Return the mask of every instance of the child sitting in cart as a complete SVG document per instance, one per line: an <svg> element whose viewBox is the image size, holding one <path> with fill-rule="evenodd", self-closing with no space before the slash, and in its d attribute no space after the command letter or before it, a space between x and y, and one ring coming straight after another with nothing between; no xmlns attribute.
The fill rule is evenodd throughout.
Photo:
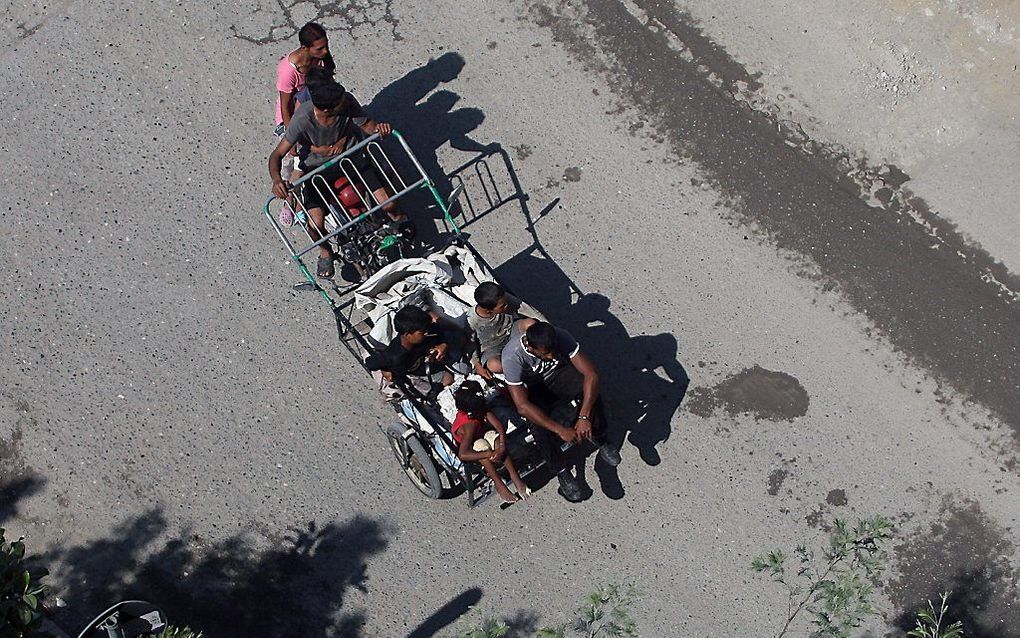
<svg viewBox="0 0 1020 638"><path fill-rule="evenodd" d="M501 286L495 282L487 281L478 285L474 293L476 306L465 314L467 330L472 336L474 341L471 358L471 362L476 373L486 379L492 379L493 373L503 373L500 357L503 349L509 341L511 332L516 320L526 317L547 321L545 317L535 309L509 293Z"/></svg>
<svg viewBox="0 0 1020 638"><path fill-rule="evenodd" d="M408 377L425 378L432 388L450 386L454 377L444 366L451 358L449 352L451 340L429 313L415 305L407 305L396 312L393 319L393 325L396 335L385 348L368 356L365 363L368 370L381 372L385 381L409 381Z"/></svg>
<svg viewBox="0 0 1020 638"><path fill-rule="evenodd" d="M506 431L504 425L489 408L480 385L476 381L465 380L454 393L454 400L458 411L452 426L453 437L458 447L458 457L465 462L479 462L492 481L499 496L507 503L513 503L530 494L530 490L520 477L507 453L506 444ZM498 473L496 467L499 462L504 466L519 495L514 495L507 487Z"/></svg>

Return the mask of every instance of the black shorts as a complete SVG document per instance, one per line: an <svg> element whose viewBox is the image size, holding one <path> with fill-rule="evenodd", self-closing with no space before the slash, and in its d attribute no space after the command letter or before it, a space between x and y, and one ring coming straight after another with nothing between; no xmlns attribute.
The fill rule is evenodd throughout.
<svg viewBox="0 0 1020 638"><path fill-rule="evenodd" d="M303 194L302 201L306 209L321 208L328 208L322 198L319 191L323 189L319 176L323 179L332 187L336 180L346 175L340 166L341 162L338 162L304 183L302 188ZM361 181L372 191L389 186L374 164L362 150L349 157L357 171L352 171L350 165L345 159L342 163L356 181L360 173ZM298 167L306 174L317 168L306 166L303 159ZM336 205L337 198L326 193L330 202ZM312 184L313 179L317 184Z"/></svg>

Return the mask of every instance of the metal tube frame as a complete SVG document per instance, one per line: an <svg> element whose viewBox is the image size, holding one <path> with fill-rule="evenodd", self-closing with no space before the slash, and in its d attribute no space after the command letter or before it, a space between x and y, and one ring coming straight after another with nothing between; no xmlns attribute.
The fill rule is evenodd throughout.
<svg viewBox="0 0 1020 638"><path fill-rule="evenodd" d="M302 257L413 190L427 189L443 213L444 223L453 230L457 241L464 246L487 268L492 268L463 235L460 227L450 214L450 208L400 133L395 130L391 133L397 140L418 173L418 178L409 186L379 144L380 135L374 134L340 155L331 159L293 183L295 187L307 182L310 187L317 187L316 177L329 167L338 164L350 183L357 185L345 169L344 160L361 176L350 157L364 148L375 165L386 179L391 192L397 189L378 158L382 157L403 188L384 201L369 208L359 190L358 192L368 211L338 226L334 230L318 240L311 237L311 221L301 203L301 212L305 214L304 227L313 243L298 251L270 210L272 203L278 198L270 195L263 207L263 212L302 275L329 305L333 311L337 326L339 341L364 368L360 349L368 353L373 347L357 329L353 320L354 302L349 298L339 303L321 286L305 264ZM485 497L475 499L475 494L488 478L465 462L460 472L433 457L447 475L461 483L465 488L469 506L474 507ZM406 397L413 402L418 413L424 416L427 412L428 401L410 385L398 384ZM434 436L439 437L443 443L456 453L457 447L450 434L443 428L429 424ZM425 444L430 444L428 435L420 424L416 423L412 426ZM340 297L353 290L357 285L344 289L334 288ZM338 210L345 209L333 194ZM323 196L323 200L329 207L329 200ZM325 183L324 179L320 177L317 183ZM331 195L333 186L327 184Z"/></svg>

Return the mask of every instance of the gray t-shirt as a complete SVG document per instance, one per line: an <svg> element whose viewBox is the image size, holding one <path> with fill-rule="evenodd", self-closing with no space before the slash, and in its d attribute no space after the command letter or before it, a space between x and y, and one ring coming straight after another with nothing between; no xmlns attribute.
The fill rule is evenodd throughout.
<svg viewBox="0 0 1020 638"><path fill-rule="evenodd" d="M472 363L479 363L483 354L501 351L508 341L515 321L523 315L542 321L546 321L545 317L535 309L514 296L507 293L505 297L508 305L508 311L485 318L478 315L476 308L469 310L466 316L468 327L475 336L476 348L472 355Z"/></svg>
<svg viewBox="0 0 1020 638"><path fill-rule="evenodd" d="M360 128L369 118L360 105L351 94L348 99L353 100L353 106L348 115L338 116L332 126L323 126L315 116L312 102L302 103L294 113L286 130L285 139L290 143L311 146L321 146L332 145L346 138L345 150L363 140L363 132ZM310 167L317 167L326 162L330 157L310 152L303 163Z"/></svg>
<svg viewBox="0 0 1020 638"><path fill-rule="evenodd" d="M527 380L537 378L547 379L558 369L567 365L572 365L570 359L577 355L580 349L575 339L566 330L555 328L556 333L555 360L547 361L534 356L525 349L523 343L523 335L515 322L509 340L502 352L501 357L504 375L507 383L511 385L521 385Z"/></svg>

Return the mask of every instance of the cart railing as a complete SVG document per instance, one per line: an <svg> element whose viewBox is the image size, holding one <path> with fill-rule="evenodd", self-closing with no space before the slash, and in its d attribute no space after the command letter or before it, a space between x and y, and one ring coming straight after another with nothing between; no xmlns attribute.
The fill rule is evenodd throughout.
<svg viewBox="0 0 1020 638"><path fill-rule="evenodd" d="M457 234L461 233L460 227L451 215L449 203L442 198L436 187L407 143L403 135L395 130L391 134L397 141L402 153L395 163L380 143L382 137L378 134L372 135L293 182L292 188L302 187L314 189L325 204L326 229L323 235L310 223L307 209L295 192L283 202L293 207L296 219L303 229L310 243L296 246L273 213L272 205L280 199L273 195L266 200L263 211L294 263L307 281L332 306L336 307L336 303L318 283L303 260L305 255L351 229L399 199L416 190L428 190L443 213L443 221ZM332 166L339 166L341 173L354 188L365 211L352 219L348 214L332 184L327 183L323 173ZM353 158L362 152L384 180L391 196L381 201L370 188Z"/></svg>

